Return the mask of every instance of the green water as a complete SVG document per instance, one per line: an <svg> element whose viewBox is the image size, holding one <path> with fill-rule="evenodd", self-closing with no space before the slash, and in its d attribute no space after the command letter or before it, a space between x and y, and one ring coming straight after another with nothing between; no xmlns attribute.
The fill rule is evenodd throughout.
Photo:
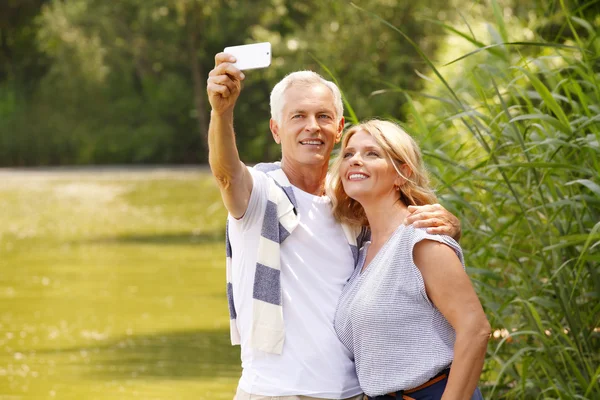
<svg viewBox="0 0 600 400"><path fill-rule="evenodd" d="M0 170L0 399L56 398L61 399L132 398L155 399L232 399L240 372L239 349L229 345L227 308L225 296L223 225L225 213L213 181L208 173L198 170L150 170L19 171Z"/></svg>

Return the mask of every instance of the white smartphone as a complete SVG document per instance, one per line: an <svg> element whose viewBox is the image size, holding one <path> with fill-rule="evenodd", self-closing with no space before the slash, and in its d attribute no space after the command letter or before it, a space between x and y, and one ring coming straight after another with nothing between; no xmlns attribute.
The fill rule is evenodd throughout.
<svg viewBox="0 0 600 400"><path fill-rule="evenodd" d="M246 45L225 47L224 52L232 55L238 60L232 65L241 70L245 70L263 68L268 67L271 62L271 44L267 41L262 43L258 43Z"/></svg>

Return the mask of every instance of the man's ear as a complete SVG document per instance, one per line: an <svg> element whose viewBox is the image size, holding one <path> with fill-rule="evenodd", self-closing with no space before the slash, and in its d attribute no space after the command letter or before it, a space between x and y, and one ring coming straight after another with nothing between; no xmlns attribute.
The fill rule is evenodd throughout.
<svg viewBox="0 0 600 400"><path fill-rule="evenodd" d="M338 124L337 131L336 139L335 143L337 143L341 140L343 132L344 127L345 125L345 121L344 117L342 117Z"/></svg>
<svg viewBox="0 0 600 400"><path fill-rule="evenodd" d="M270 119L270 129L273 137L276 143L280 145L281 141L279 134L279 129L278 125L276 121L272 119Z"/></svg>

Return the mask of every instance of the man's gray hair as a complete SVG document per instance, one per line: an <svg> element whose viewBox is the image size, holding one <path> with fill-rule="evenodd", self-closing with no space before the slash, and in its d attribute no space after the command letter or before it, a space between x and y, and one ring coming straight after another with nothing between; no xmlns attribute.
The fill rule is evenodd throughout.
<svg viewBox="0 0 600 400"><path fill-rule="evenodd" d="M280 125L283 117L284 99L285 91L291 86L295 84L303 84L307 85L322 84L330 89L334 97L334 103L336 115L336 121L339 122L343 116L343 104L340 90L335 83L326 80L315 72L306 70L307 71L298 71L291 73L286 76L278 83L274 87L270 96L270 100L271 118Z"/></svg>

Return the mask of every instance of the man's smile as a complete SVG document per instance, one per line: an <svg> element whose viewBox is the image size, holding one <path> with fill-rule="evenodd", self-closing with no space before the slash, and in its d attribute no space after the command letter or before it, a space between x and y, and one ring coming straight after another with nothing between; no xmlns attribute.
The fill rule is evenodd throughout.
<svg viewBox="0 0 600 400"><path fill-rule="evenodd" d="M305 145L312 146L316 146L323 145L324 143L322 140L318 139L307 139L300 141L300 144Z"/></svg>

